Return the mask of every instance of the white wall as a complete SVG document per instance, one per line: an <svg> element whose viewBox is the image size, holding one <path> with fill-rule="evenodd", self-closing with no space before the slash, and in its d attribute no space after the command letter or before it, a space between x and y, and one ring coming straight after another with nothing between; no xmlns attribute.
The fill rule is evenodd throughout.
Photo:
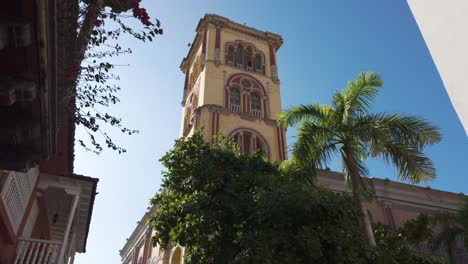
<svg viewBox="0 0 468 264"><path fill-rule="evenodd" d="M468 0L407 0L413 14L421 31L452 103L468 135Z"/></svg>

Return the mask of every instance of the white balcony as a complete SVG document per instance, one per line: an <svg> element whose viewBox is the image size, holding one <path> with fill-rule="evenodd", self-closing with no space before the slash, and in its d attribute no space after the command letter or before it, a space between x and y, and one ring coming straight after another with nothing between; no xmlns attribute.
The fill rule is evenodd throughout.
<svg viewBox="0 0 468 264"><path fill-rule="evenodd" d="M258 118L263 118L263 112L259 110L252 110L251 113L252 115Z"/></svg>
<svg viewBox="0 0 468 264"><path fill-rule="evenodd" d="M17 256L14 264L55 264L59 263L59 258L61 247L61 241L42 240L36 239L19 239L19 243L17 249Z"/></svg>
<svg viewBox="0 0 468 264"><path fill-rule="evenodd" d="M239 106L241 105L231 104L230 105L230 110L233 112L240 112L241 107Z"/></svg>

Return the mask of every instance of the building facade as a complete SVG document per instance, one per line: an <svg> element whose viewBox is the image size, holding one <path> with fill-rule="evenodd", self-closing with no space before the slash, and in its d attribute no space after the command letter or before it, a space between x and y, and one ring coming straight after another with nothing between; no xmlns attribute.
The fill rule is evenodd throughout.
<svg viewBox="0 0 468 264"><path fill-rule="evenodd" d="M31 168L21 171L0 170L0 264L24 264L41 263L56 264L73 263L75 254L85 252L87 240L95 197L98 179L74 174L73 169L73 160L74 156L73 145L75 128L70 118L65 118L58 135L58 146L57 153L49 160Z"/></svg>
<svg viewBox="0 0 468 264"><path fill-rule="evenodd" d="M203 127L202 133L207 141L212 140L214 135L219 132L225 136L236 139L242 152L251 153L260 148L264 150L272 162L286 160L285 129L277 125L275 120L281 109L280 84L276 59L276 53L283 41L281 37L273 33L260 31L234 22L218 15L206 15L199 23L196 30L197 33L187 57L182 61L181 69L185 76L185 81L182 105L183 109L180 136L185 137L190 136L198 128ZM402 225L406 220L416 217L420 212L429 213L442 210L455 212L463 200L464 195L451 193L378 179L369 180L374 189L376 196L367 206L371 221L384 223L395 229ZM156 208L148 208L148 212L143 216L120 252L122 264L183 264L184 249L176 244L165 249L151 243L152 231L147 221ZM319 183L323 188L340 193L350 193L342 174L323 170L319 175ZM434 254L429 245L422 245L417 250ZM439 256L447 257L446 252L440 251ZM464 254L463 246L456 249Z"/></svg>
<svg viewBox="0 0 468 264"><path fill-rule="evenodd" d="M466 70L468 67L468 35L462 34L468 27L468 18L466 14L468 11L468 2L463 0L440 1L436 0L407 0L408 4L413 14L422 34L451 101L461 122L465 129L466 134L468 135L468 80L466 77Z"/></svg>

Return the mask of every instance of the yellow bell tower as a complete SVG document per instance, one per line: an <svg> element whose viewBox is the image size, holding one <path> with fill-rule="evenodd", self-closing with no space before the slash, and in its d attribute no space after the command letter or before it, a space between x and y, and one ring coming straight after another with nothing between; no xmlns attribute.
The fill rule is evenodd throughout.
<svg viewBox="0 0 468 264"><path fill-rule="evenodd" d="M285 129L276 125L276 119L281 110L280 83L278 77L275 53L283 43L281 36L241 25L221 16L208 14L200 20L196 29L197 34L192 44L187 57L183 59L180 67L185 76L185 81L182 105L183 109L182 113L181 136L189 136L199 127L204 127L203 134L206 140L212 140L213 136L219 132L228 137L234 137L238 142L242 152L252 153L261 148L267 152L270 161L281 161L287 158L285 139Z"/></svg>

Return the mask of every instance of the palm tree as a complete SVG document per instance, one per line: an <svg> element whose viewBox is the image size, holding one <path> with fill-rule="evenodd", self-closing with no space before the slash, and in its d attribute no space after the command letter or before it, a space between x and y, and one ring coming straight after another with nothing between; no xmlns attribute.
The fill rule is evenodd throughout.
<svg viewBox="0 0 468 264"><path fill-rule="evenodd" d="M349 81L346 87L342 90L333 94L331 106L318 104L304 105L293 107L279 115L278 121L281 126L294 126L299 124L297 140L292 146L293 158L302 163L312 163L318 168L324 168L336 154L341 157L344 172L347 182L351 183L353 193L361 202L361 206L364 216L362 221L370 244L375 246L375 241L366 210L362 203L362 196L365 185L361 177L368 175L368 170L363 162L368 158L382 157L388 164L392 164L398 169L398 179L415 183L435 178L435 169L431 161L422 151L425 146L439 142L442 139L437 127L418 117L401 114L377 113L370 113L369 110L382 85L382 81L379 76L372 72L366 73L360 73L354 81Z"/></svg>

